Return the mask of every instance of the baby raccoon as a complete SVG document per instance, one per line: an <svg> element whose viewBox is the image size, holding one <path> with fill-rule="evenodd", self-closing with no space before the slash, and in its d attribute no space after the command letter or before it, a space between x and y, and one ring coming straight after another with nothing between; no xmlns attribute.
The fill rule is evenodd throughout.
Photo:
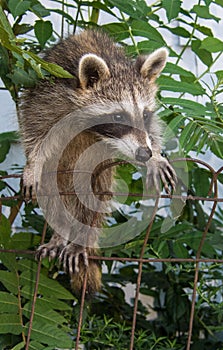
<svg viewBox="0 0 223 350"><path fill-rule="evenodd" d="M87 291L90 295L101 288L101 274L98 262L87 257L97 254L98 229L102 227L105 216L105 210L101 209L109 198L109 192L114 181L113 169L107 165L116 151L127 158L143 164L147 167L147 185L159 189L160 177L167 192L175 186L176 175L168 160L160 155L162 136L160 123L155 113L156 79L166 64L168 53L164 47L147 56L140 56L134 61L126 56L123 49L117 46L108 35L100 31L86 30L59 43L45 54L45 60L58 64L74 76L70 79L54 79L41 81L34 87L25 92L21 98L19 121L27 162L23 175L24 189L24 196L28 200L36 196L49 224L53 227L54 232L50 241L38 248L36 255L39 260L46 257L50 259L57 257L65 270L69 272L73 288L77 292L81 290L85 273L87 273ZM108 194L100 197L90 195L104 192ZM91 176L97 167L97 176ZM56 188L59 194L54 197ZM101 148L93 147L99 143Z"/></svg>

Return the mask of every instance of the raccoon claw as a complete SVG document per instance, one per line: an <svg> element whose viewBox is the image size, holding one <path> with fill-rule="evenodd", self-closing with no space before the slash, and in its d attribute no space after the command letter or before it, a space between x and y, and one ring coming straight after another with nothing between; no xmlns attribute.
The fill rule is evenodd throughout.
<svg viewBox="0 0 223 350"><path fill-rule="evenodd" d="M48 257L49 261L53 260L54 258L58 257L61 251L64 247L66 243L66 241L62 239L59 235L55 234L54 234L49 242L40 246L37 250L35 255L36 259L40 261L45 258Z"/></svg>
<svg viewBox="0 0 223 350"><path fill-rule="evenodd" d="M56 246L49 247L46 243L45 245L40 246L36 252L36 256L35 254L36 259L40 261L45 258L48 257L49 259L49 261L51 261L58 256L59 252L60 252L60 248Z"/></svg>
<svg viewBox="0 0 223 350"><path fill-rule="evenodd" d="M147 174L146 183L146 188L155 188L156 192L160 194L160 182L159 180L161 179L164 188L167 194L170 195L171 193L170 187L174 192L176 186L177 178L175 171L166 158L165 158L161 156L159 157L151 157L149 161L148 162Z"/></svg>
<svg viewBox="0 0 223 350"><path fill-rule="evenodd" d="M80 263L80 259L83 259L83 263L86 268L89 264L88 260L88 256L86 248L70 243L68 246L64 247L60 254L59 259L60 263L61 263L65 272L68 270L71 275L75 273L78 273L80 269L79 265Z"/></svg>
<svg viewBox="0 0 223 350"><path fill-rule="evenodd" d="M30 166L28 165L27 165L24 170L23 177L23 196L25 201L27 202L36 200L36 192L33 185L34 183L34 177L33 172Z"/></svg>

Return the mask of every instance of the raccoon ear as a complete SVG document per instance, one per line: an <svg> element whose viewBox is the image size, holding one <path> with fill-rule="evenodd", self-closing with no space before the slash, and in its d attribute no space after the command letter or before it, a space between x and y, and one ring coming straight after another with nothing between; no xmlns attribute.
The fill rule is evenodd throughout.
<svg viewBox="0 0 223 350"><path fill-rule="evenodd" d="M110 74L109 69L105 61L100 57L94 54L85 54L85 55L81 57L79 64L79 73L78 71L80 83L82 88L86 88L91 87L100 80L103 80L109 78Z"/></svg>
<svg viewBox="0 0 223 350"><path fill-rule="evenodd" d="M150 79L152 81L156 80L156 79L161 72L165 66L168 55L168 50L165 48L160 48L155 51L147 57L139 56L137 60L136 61L136 67L140 72L143 77L146 78Z"/></svg>

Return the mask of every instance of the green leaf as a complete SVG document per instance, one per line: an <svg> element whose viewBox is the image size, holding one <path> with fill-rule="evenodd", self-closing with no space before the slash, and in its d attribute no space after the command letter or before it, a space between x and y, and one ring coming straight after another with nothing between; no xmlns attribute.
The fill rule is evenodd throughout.
<svg viewBox="0 0 223 350"><path fill-rule="evenodd" d="M26 12L29 8L31 3L31 1L23 0L9 0L8 3L8 7L14 18L17 18L15 17L20 16L26 13Z"/></svg>
<svg viewBox="0 0 223 350"><path fill-rule="evenodd" d="M13 27L13 31L16 36L19 35L25 34L29 32L33 29L33 26L29 24L21 24L15 23L15 25Z"/></svg>
<svg viewBox="0 0 223 350"><path fill-rule="evenodd" d="M18 137L15 132L7 132L0 134L0 162L3 162L5 160L8 153L10 149L11 142L19 140L18 139Z"/></svg>
<svg viewBox="0 0 223 350"><path fill-rule="evenodd" d="M110 23L102 26L102 28L115 38L116 41L121 41L128 38L129 36L129 29L126 23Z"/></svg>
<svg viewBox="0 0 223 350"><path fill-rule="evenodd" d="M180 27L175 27L173 28L165 26L165 28L167 28L172 34L186 38L189 38L191 36L190 32L185 29L186 28Z"/></svg>
<svg viewBox="0 0 223 350"><path fill-rule="evenodd" d="M211 53L205 49L203 49L199 46L201 46L201 41L197 39L198 40L193 40L191 45L192 49L195 53L200 59L203 63L209 67L212 63L213 61Z"/></svg>
<svg viewBox="0 0 223 350"><path fill-rule="evenodd" d="M35 321L35 318L34 321L32 325L32 328L31 339L39 341L41 338L41 342L47 344L51 346L65 348L69 348L69 349L73 347L73 342L71 338L64 332L60 329L50 324L45 324L44 326L40 323ZM28 325L27 323L25 327L27 331L28 329Z"/></svg>
<svg viewBox="0 0 223 350"><path fill-rule="evenodd" d="M1 242L1 246L6 249L8 248L7 245L8 242L10 238L11 232L11 226L9 221L2 213L1 216L0 224Z"/></svg>
<svg viewBox="0 0 223 350"><path fill-rule="evenodd" d="M168 123L168 127L166 129L165 137L168 141L169 138L172 138L173 134L176 135L178 131L179 126L181 126L184 119L182 115L180 114L179 114Z"/></svg>
<svg viewBox="0 0 223 350"><path fill-rule="evenodd" d="M185 127L182 132L180 136L180 143L182 148L185 149L185 146L190 138L192 134L195 130L196 129L196 125L192 122L189 122Z"/></svg>
<svg viewBox="0 0 223 350"><path fill-rule="evenodd" d="M163 73L178 74L178 75L188 77L194 80L196 80L196 76L191 72L173 63L169 62L168 61L163 71Z"/></svg>
<svg viewBox="0 0 223 350"><path fill-rule="evenodd" d="M210 177L210 172L205 169L201 168L195 168L193 172L193 180L195 188L195 192L197 196L207 196L208 194L210 184L209 175Z"/></svg>
<svg viewBox="0 0 223 350"><path fill-rule="evenodd" d="M197 30L203 34L207 36L213 37L213 34L212 29L205 26L199 25L201 24L196 24L195 26L196 30ZM194 23L192 23L192 26L194 26Z"/></svg>
<svg viewBox="0 0 223 350"><path fill-rule="evenodd" d="M200 5L194 5L194 6L191 12L193 12L197 14L200 18L208 19L212 19L216 21L217 22L221 21L220 20L220 18L213 15L209 12L209 7Z"/></svg>
<svg viewBox="0 0 223 350"><path fill-rule="evenodd" d="M0 334L8 334L6 333L14 334L16 335L21 333L23 329L22 328L20 318L20 316L15 314L2 314L0 318Z"/></svg>
<svg viewBox="0 0 223 350"><path fill-rule="evenodd" d="M39 343L40 342L35 341L31 341L29 345L29 350L49 350L49 347L46 348L46 346Z"/></svg>
<svg viewBox="0 0 223 350"><path fill-rule="evenodd" d="M180 11L181 4L181 0L162 0L162 7L166 10L166 14L169 22L173 19L177 17Z"/></svg>
<svg viewBox="0 0 223 350"><path fill-rule="evenodd" d="M56 298L61 299L73 300L74 296L67 290L58 283L58 281L50 279L42 274L40 274L39 289L39 293L40 293L47 296L56 296ZM32 286L33 284L33 278L35 278L35 274L33 277L33 272L28 270L29 271L24 271L20 276L20 280L23 285L28 285Z"/></svg>
<svg viewBox="0 0 223 350"><path fill-rule="evenodd" d="M215 3L220 6L223 7L223 0L215 0Z"/></svg>
<svg viewBox="0 0 223 350"><path fill-rule="evenodd" d="M50 11L43 6L38 0L32 0L31 6L31 10L39 17L45 17L50 15Z"/></svg>
<svg viewBox="0 0 223 350"><path fill-rule="evenodd" d="M163 97L162 100L163 103L174 106L178 106L182 107L182 112L186 112L193 115L202 115L204 116L208 114L206 108L206 107L199 103L191 100L168 97Z"/></svg>
<svg viewBox="0 0 223 350"><path fill-rule="evenodd" d="M200 48L203 49L207 50L209 52L218 52L223 51L223 42L220 40L216 38L210 37L206 37L201 43L201 44Z"/></svg>
<svg viewBox="0 0 223 350"><path fill-rule="evenodd" d="M18 299L13 295L6 292L0 292L0 313L6 312L7 313L12 313L17 314L18 310Z"/></svg>
<svg viewBox="0 0 223 350"><path fill-rule="evenodd" d="M8 153L10 149L10 142L7 140L1 142L0 140L0 163L4 161L5 160Z"/></svg>
<svg viewBox="0 0 223 350"><path fill-rule="evenodd" d="M14 41L10 42L10 36L8 32L2 27L0 25L0 43L6 48L10 51L19 55L23 57L31 66L35 63L36 65L36 71L40 70L39 69L38 65L41 65L41 68L44 69L51 74L57 77L64 78L73 78L72 74L71 74L56 64L51 63L45 61L38 56L33 53L34 52L24 50L22 49L17 45L16 45ZM0 13L1 15L1 10Z"/></svg>
<svg viewBox="0 0 223 350"><path fill-rule="evenodd" d="M55 311L51 309L47 309L45 308L45 304L41 302L41 299L37 299L35 306L35 320L39 322L37 323L44 324L51 324L55 326L60 325L66 324L66 320L62 315ZM23 312L25 316L26 316L29 320L32 307L32 301L33 303L32 299L30 302L26 304L23 308Z"/></svg>
<svg viewBox="0 0 223 350"><path fill-rule="evenodd" d="M0 269L0 278L1 282L5 287L7 289L14 294L17 294L18 292L18 284L17 277L15 273L6 271L1 271Z"/></svg>
<svg viewBox="0 0 223 350"><path fill-rule="evenodd" d="M48 39L52 36L53 28L52 23L49 21L47 21L39 20L35 22L34 27L34 31L37 38L40 44L41 48L45 48L44 47Z"/></svg>
<svg viewBox="0 0 223 350"><path fill-rule="evenodd" d="M15 68L13 73L7 75L12 81L12 82L18 86L27 87L34 87L37 81L37 76L34 71L30 70L29 69L29 73L25 71L20 68Z"/></svg>
<svg viewBox="0 0 223 350"><path fill-rule="evenodd" d="M166 43L165 41L157 29L148 23L143 21L137 20L133 20L131 24L131 28L132 32L135 36L141 36L150 39L151 41L155 41L161 44L160 45L166 45Z"/></svg>
<svg viewBox="0 0 223 350"><path fill-rule="evenodd" d="M223 80L223 70L218 70L220 71L216 71L215 73L218 79L219 80Z"/></svg>
<svg viewBox="0 0 223 350"><path fill-rule="evenodd" d="M24 349L25 345L25 343L24 342L20 342L20 343L14 346L11 350L20 350Z"/></svg>
<svg viewBox="0 0 223 350"><path fill-rule="evenodd" d="M201 86L199 83L194 83L192 84L184 82L177 81L170 77L169 77L162 75L157 80L157 82L160 88L160 90L166 90L174 92L186 92L193 95L202 95L206 92L205 91Z"/></svg>

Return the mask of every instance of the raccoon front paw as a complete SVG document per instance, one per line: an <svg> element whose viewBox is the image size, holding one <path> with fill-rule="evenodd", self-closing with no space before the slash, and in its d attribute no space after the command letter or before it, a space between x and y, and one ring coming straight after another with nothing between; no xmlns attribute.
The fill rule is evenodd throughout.
<svg viewBox="0 0 223 350"><path fill-rule="evenodd" d="M56 242L55 237L54 239L45 244L41 245L37 250L35 256L37 260L41 260L47 257L49 258L49 261L59 256L66 243L61 239Z"/></svg>
<svg viewBox="0 0 223 350"><path fill-rule="evenodd" d="M161 180L164 188L167 194L171 195L171 190L175 190L177 180L177 176L175 171L166 158L161 156L157 157L152 156L148 162L147 172L146 183L146 188L155 188L156 192L160 194L160 178Z"/></svg>
<svg viewBox="0 0 223 350"><path fill-rule="evenodd" d="M80 271L80 263L84 265L87 268L89 265L88 258L88 254L86 248L75 244L71 243L64 247L60 254L59 259L59 260L62 265L65 272L68 271L70 275L77 273Z"/></svg>

